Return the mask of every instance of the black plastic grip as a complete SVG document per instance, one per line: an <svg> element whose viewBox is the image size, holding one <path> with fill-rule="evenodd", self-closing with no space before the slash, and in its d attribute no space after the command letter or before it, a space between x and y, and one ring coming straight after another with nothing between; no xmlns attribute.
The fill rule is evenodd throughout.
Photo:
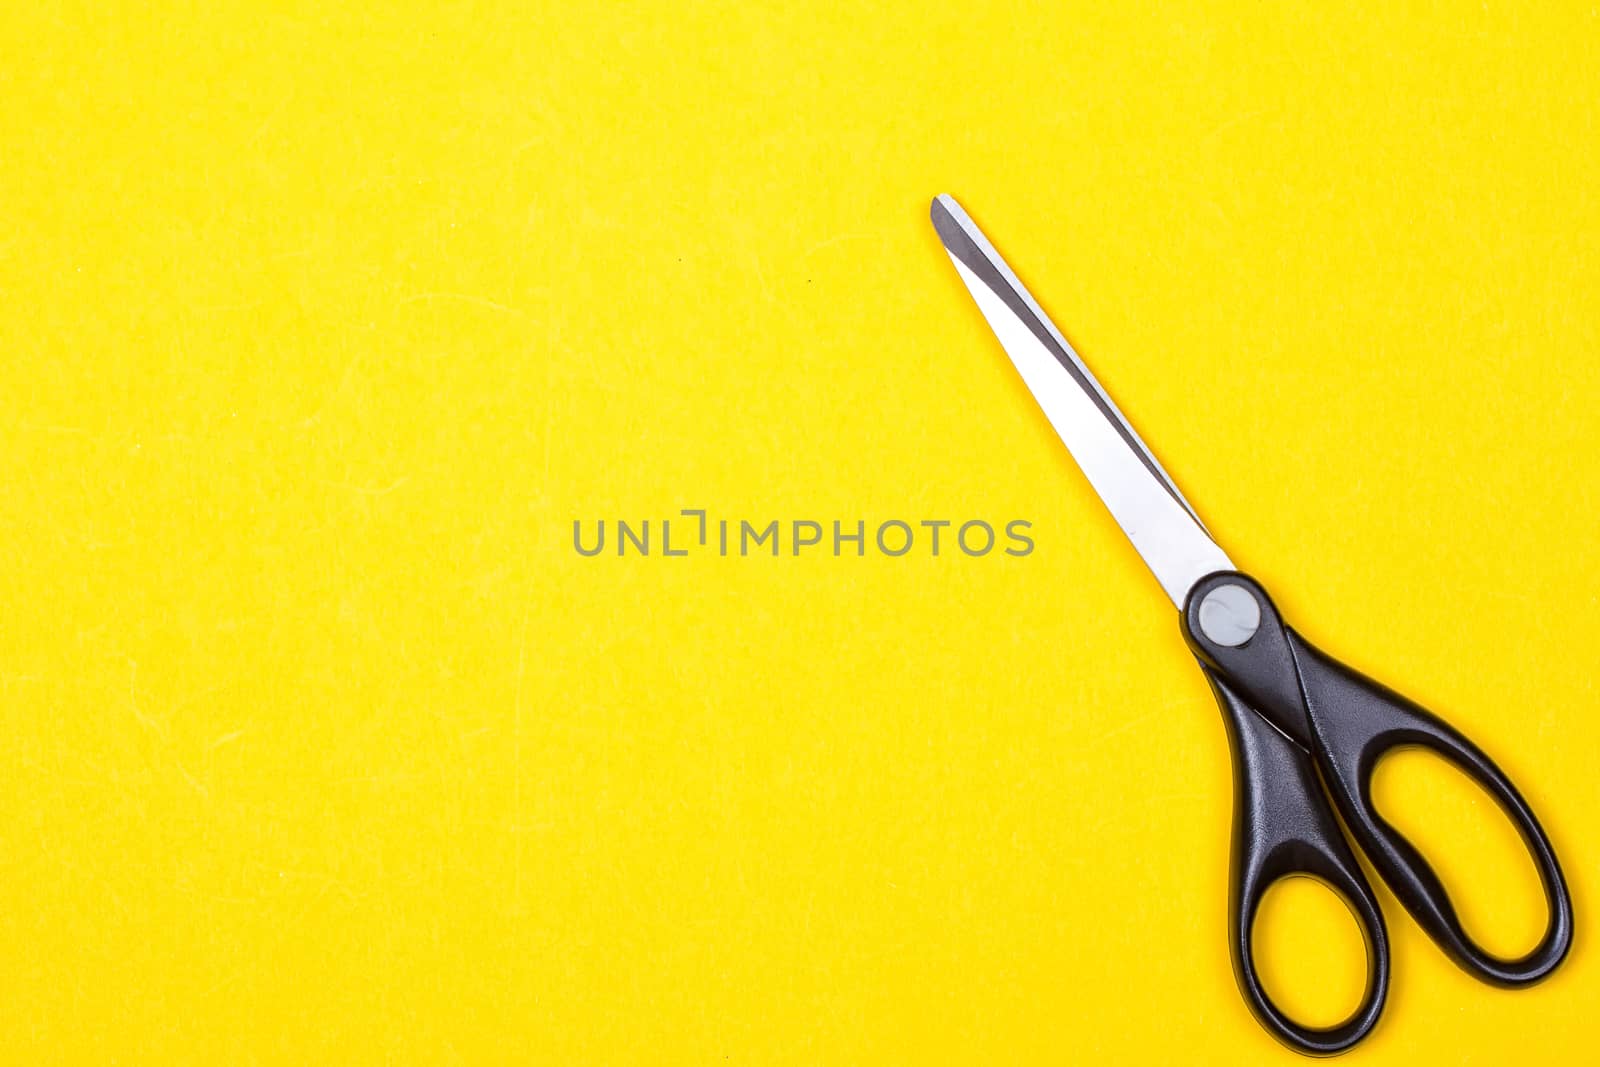
<svg viewBox="0 0 1600 1067"><path fill-rule="evenodd" d="M1465 970L1488 983L1511 987L1527 985L1546 977L1567 956L1573 933L1573 903L1550 842L1526 801L1488 756L1448 724L1410 701L1318 651L1284 623L1264 590L1246 575L1226 571L1201 580L1191 592L1183 614L1184 631L1195 654L1253 711L1309 750L1351 834L1409 913L1440 947ZM1489 792L1516 826L1538 869L1548 908L1548 920L1542 939L1527 955L1514 959L1502 959L1480 948L1463 929L1445 887L1421 854L1373 808L1370 782L1383 754L1404 746L1421 746L1441 755ZM1208 593L1225 584L1244 587L1260 607L1260 624L1249 640L1230 648L1206 636L1199 609Z"/></svg>
<svg viewBox="0 0 1600 1067"><path fill-rule="evenodd" d="M1482 750L1439 717L1321 653L1291 630L1286 631L1299 668L1316 743L1315 749L1345 823L1376 869L1418 923L1460 966L1486 982L1505 987L1525 986L1541 980L1562 962L1570 947L1573 930L1572 902L1554 850L1530 807L1508 778ZM1464 930L1444 885L1422 854L1373 807L1371 789L1374 770L1383 756L1398 747L1422 747L1443 757L1487 791L1515 825L1538 870L1549 914L1542 938L1526 955L1505 960L1486 951Z"/></svg>
<svg viewBox="0 0 1600 1067"><path fill-rule="evenodd" d="M1310 756L1252 710L1213 670L1202 665L1225 717L1234 757L1235 792L1232 867L1230 874L1230 951L1240 991L1261 1025L1290 1048L1309 1055L1334 1055L1350 1049L1378 1022L1386 997L1391 966L1385 923L1374 895L1322 795ZM1310 1027L1294 1021L1273 1002L1258 978L1253 955L1253 931L1260 903L1274 883L1296 874L1315 878L1334 890L1350 908L1362 931L1366 948L1367 976L1362 1000L1347 1019L1332 1027Z"/></svg>

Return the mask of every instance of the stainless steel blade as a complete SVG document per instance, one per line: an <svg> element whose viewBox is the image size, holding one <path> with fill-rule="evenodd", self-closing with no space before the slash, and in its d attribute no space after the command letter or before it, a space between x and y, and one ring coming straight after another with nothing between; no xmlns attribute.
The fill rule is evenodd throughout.
<svg viewBox="0 0 1600 1067"><path fill-rule="evenodd" d="M942 194L932 203L931 219L962 280L1045 414L1091 484L1174 604L1181 608L1191 586L1209 573L1236 569L1208 533L1172 481L1074 351L959 204Z"/></svg>

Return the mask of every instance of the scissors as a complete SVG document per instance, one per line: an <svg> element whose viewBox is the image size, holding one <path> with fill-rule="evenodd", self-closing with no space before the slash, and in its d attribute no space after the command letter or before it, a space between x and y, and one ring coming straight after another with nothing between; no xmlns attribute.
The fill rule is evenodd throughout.
<svg viewBox="0 0 1600 1067"><path fill-rule="evenodd" d="M1233 754L1235 801L1229 911L1229 946L1240 991L1259 1022L1286 1046L1309 1055L1334 1055L1347 1050L1369 1033L1382 1013L1391 961L1382 911L1335 817L1336 812L1374 868L1422 929L1462 968L1484 982L1503 987L1524 987L1547 977L1565 958L1574 932L1571 899L1551 843L1521 794L1485 753L1442 719L1323 653L1285 622L1260 583L1235 568L1168 475L1074 350L962 208L944 194L931 203L932 223L959 275L1044 413L1090 483L1179 612L1180 627L1224 714ZM1445 887L1421 854L1374 807L1370 790L1374 769L1385 753L1416 745L1443 756L1492 795L1516 826L1538 869L1549 915L1538 945L1518 959L1490 955L1464 931ZM1262 897L1276 881L1291 876L1311 876L1333 889L1354 913L1366 941L1367 971L1362 1000L1347 1019L1331 1027L1302 1026L1280 1010L1263 988L1252 957L1253 926Z"/></svg>

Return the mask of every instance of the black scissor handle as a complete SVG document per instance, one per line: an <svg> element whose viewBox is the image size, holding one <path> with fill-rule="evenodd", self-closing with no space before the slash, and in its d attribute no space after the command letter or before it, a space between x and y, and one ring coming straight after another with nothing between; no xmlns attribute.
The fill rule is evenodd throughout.
<svg viewBox="0 0 1600 1067"><path fill-rule="evenodd" d="M1511 987L1527 985L1546 977L1567 955L1574 931L1571 898L1550 842L1526 801L1500 770L1480 749L1443 721L1403 697L1321 653L1283 623L1269 597L1252 578L1226 571L1198 582L1184 608L1184 631L1197 655L1257 712L1311 753L1348 828L1384 880L1422 928L1460 967L1488 983ZM1540 942L1521 958L1505 959L1486 952L1464 931L1445 887L1419 851L1374 809L1371 797L1371 778L1381 757L1394 748L1419 745L1441 755L1489 792L1516 826L1537 867L1547 903L1548 921ZM1249 639L1231 646L1206 635L1201 608L1209 594L1224 586L1243 588L1259 609L1259 622Z"/></svg>
<svg viewBox="0 0 1600 1067"><path fill-rule="evenodd" d="M1290 629L1287 636L1300 671L1318 756L1335 800L1351 832L1377 870L1417 922L1460 966L1485 982L1505 987L1525 986L1542 980L1562 962L1570 947L1573 931L1572 902L1554 850L1527 802L1496 764L1479 747L1437 716L1321 653ZM1371 784L1375 768L1385 754L1400 747L1422 747L1443 757L1491 794L1516 827L1537 868L1547 904L1547 924L1541 940L1525 955L1508 960L1485 951L1464 929L1443 884L1424 856L1372 805Z"/></svg>
<svg viewBox="0 0 1600 1067"><path fill-rule="evenodd" d="M1225 717L1234 757L1235 792L1232 867L1230 874L1230 951L1240 991L1261 1025L1291 1049L1310 1055L1334 1055L1349 1049L1372 1029L1383 1010L1389 980L1390 960L1386 929L1378 903L1324 800L1310 756L1259 715L1209 667L1201 664ZM1347 1019L1333 1027L1312 1027L1296 1022L1274 1003L1258 977L1253 954L1253 935L1258 909L1268 890L1278 881L1293 876L1313 877L1335 891L1351 910L1363 932L1368 970L1362 1000Z"/></svg>

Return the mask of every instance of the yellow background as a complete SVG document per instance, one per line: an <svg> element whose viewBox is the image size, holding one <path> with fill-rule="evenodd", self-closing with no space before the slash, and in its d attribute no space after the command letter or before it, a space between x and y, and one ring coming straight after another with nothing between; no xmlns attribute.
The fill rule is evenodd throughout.
<svg viewBox="0 0 1600 1067"><path fill-rule="evenodd" d="M1454 969L1385 895L1396 962L1389 1016L1351 1063L1544 1062L1589 1049L1600 981L1590 943L1597 832L1600 290L1600 18L1590 3L1387 5L784 5L324 4L7 4L0 75L0 1055L11 1061L973 1063L1122 1060L1293 1062L1248 1017L1224 950L1231 770L1220 719L1162 597L1051 434L965 294L926 221L933 193L962 197L1147 436L1229 550L1313 641L1439 710L1492 752L1535 803L1567 864L1580 924L1570 964L1534 992L1495 992ZM661 519L693 506L733 519L1031 519L1031 557L582 559L570 546L573 519ZM1469 789L1406 791L1409 825L1461 828L1424 835L1475 921L1514 943L1539 916L1503 831ZM1356 967L1291 916L1289 967Z"/></svg>

